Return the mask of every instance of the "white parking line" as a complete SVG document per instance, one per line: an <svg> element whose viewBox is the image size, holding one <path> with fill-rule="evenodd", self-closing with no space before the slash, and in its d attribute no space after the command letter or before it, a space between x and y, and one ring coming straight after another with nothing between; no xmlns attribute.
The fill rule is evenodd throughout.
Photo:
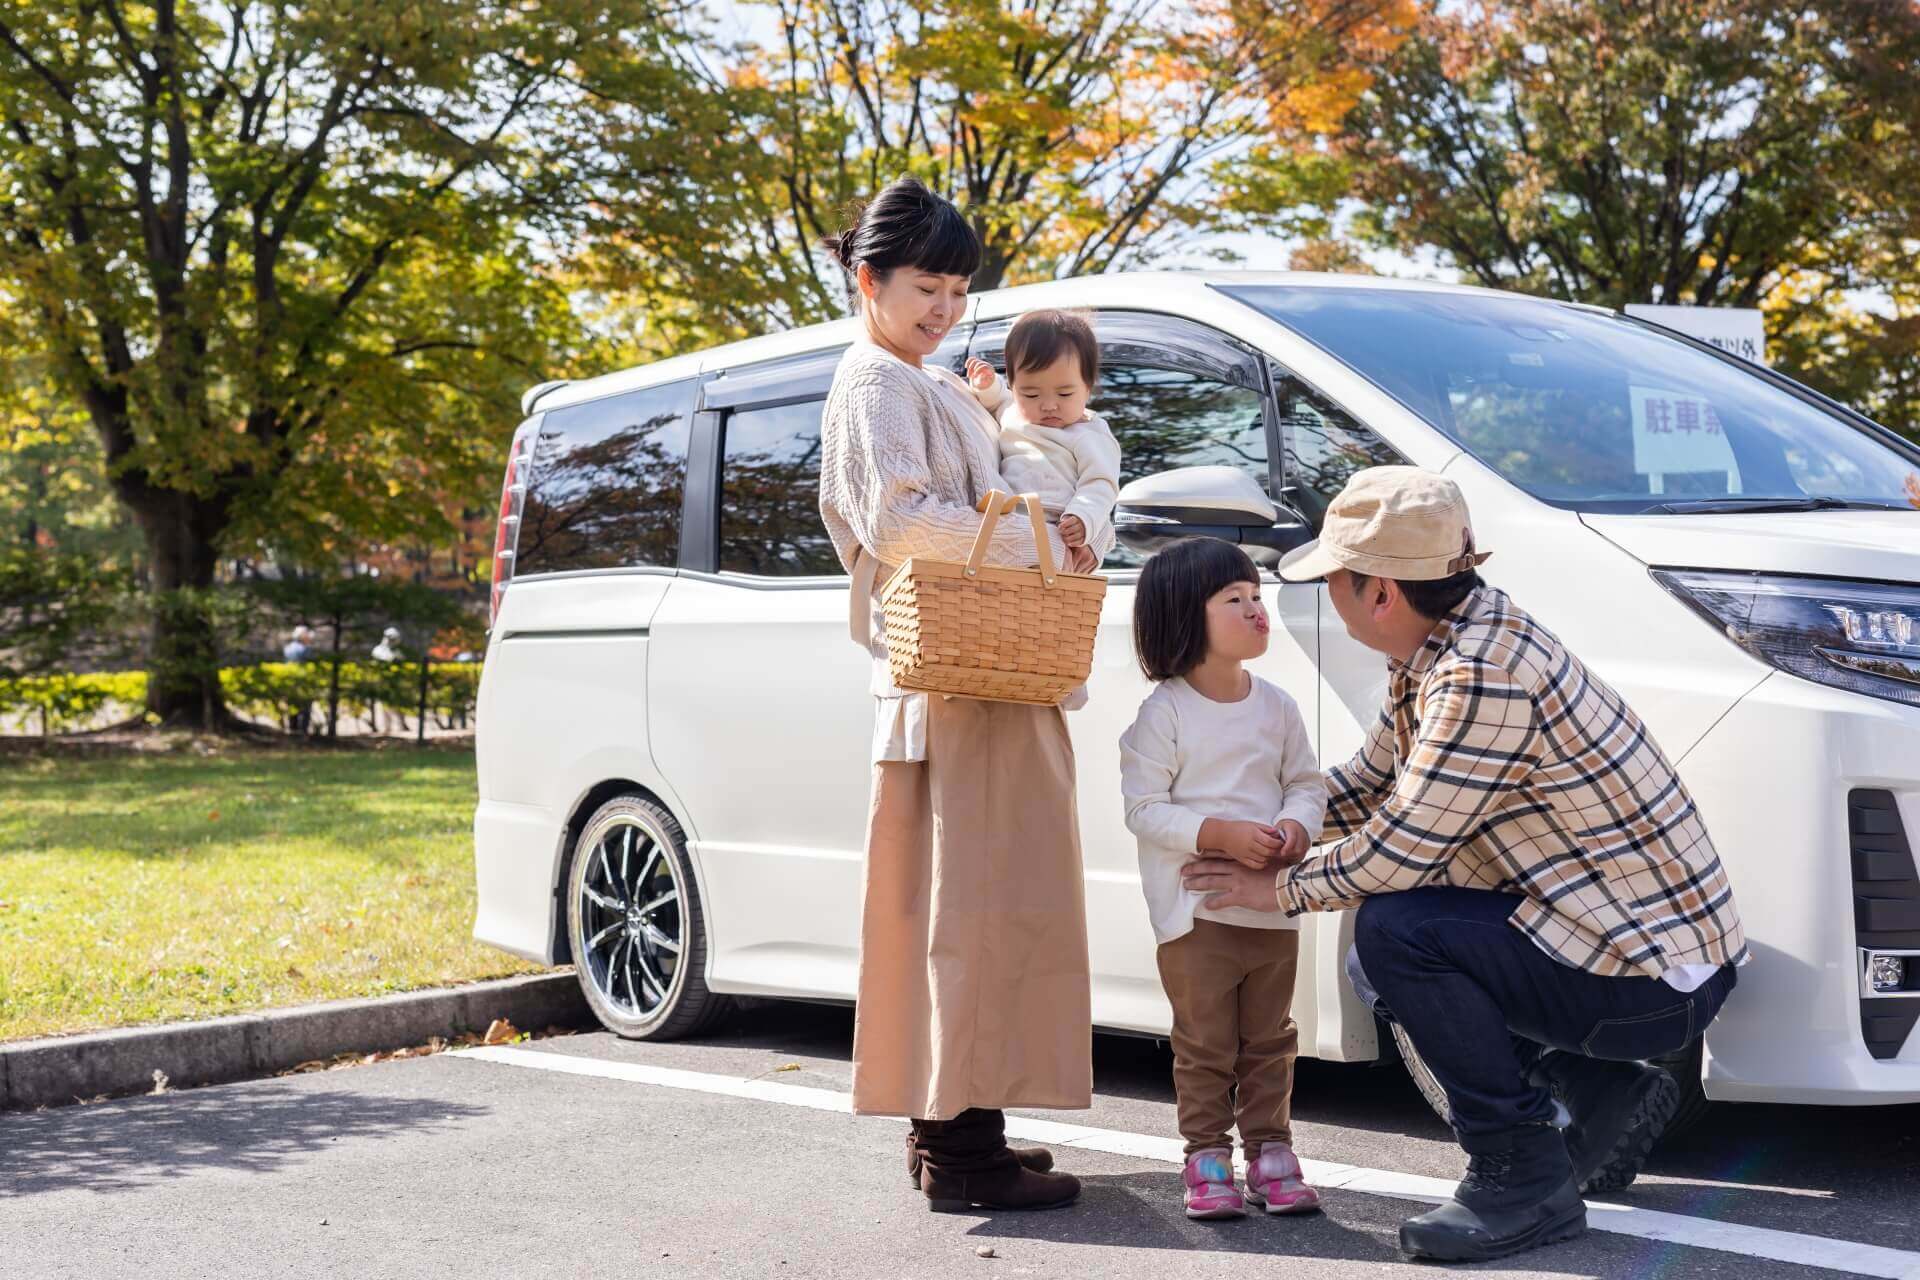
<svg viewBox="0 0 1920 1280"><path fill-rule="evenodd" d="M1594 1229L1657 1241L1893 1280L1920 1280L1920 1252L1642 1209L1600 1201L1588 1201L1589 1225ZM608 1061L505 1046L485 1046L456 1051L453 1056L565 1074L587 1076L850 1114L850 1095L831 1090L633 1063ZM1008 1137L1177 1164L1182 1163L1182 1143L1176 1139L1010 1115L1007 1119ZM1449 1180L1314 1160L1302 1160L1306 1176L1316 1185L1393 1198L1439 1203L1450 1196L1454 1184Z"/></svg>

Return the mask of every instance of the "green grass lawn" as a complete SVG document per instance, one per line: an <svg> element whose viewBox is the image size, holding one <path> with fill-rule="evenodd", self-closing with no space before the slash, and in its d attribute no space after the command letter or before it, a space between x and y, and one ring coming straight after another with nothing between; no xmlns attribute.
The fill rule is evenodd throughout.
<svg viewBox="0 0 1920 1280"><path fill-rule="evenodd" d="M294 750L237 746L99 757L0 755L0 1040L103 1027L203 1017L323 999L363 996L527 971L534 967L471 940L474 894L471 839L475 784L471 749Z"/></svg>

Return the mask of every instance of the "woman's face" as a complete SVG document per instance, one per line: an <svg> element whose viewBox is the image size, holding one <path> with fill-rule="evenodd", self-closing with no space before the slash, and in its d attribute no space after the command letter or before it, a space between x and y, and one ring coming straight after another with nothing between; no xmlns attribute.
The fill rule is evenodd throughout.
<svg viewBox="0 0 1920 1280"><path fill-rule="evenodd" d="M1260 657L1268 649L1270 625L1258 583L1242 582L1229 585L1211 596L1207 603L1207 640L1209 656L1245 661Z"/></svg>
<svg viewBox="0 0 1920 1280"><path fill-rule="evenodd" d="M855 275L863 300L863 315L871 336L884 347L914 363L933 352L964 313L970 277L962 275L939 274L901 267L881 278L863 263Z"/></svg>

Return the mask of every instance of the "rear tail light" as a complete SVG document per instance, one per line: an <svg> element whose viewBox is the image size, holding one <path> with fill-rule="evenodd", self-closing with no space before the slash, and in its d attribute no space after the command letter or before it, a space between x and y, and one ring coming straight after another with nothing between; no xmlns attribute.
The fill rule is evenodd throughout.
<svg viewBox="0 0 1920 1280"><path fill-rule="evenodd" d="M489 620L489 628L497 618L505 590L513 575L513 563L517 548L518 533L531 465L533 434L529 431L530 423L518 429L511 443L502 488L493 554Z"/></svg>

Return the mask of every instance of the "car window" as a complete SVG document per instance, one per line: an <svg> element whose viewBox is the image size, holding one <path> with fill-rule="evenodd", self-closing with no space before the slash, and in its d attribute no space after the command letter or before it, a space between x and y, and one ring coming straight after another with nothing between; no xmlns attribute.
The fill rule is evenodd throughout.
<svg viewBox="0 0 1920 1280"><path fill-rule="evenodd" d="M520 526L514 576L640 566L672 567L677 563L691 414L698 383L690 380L607 397L546 413L533 440L528 487Z"/></svg>
<svg viewBox="0 0 1920 1280"><path fill-rule="evenodd" d="M1261 393L1179 369L1122 364L1102 367L1099 387L1090 408L1105 417L1122 450L1122 484L1171 469L1204 465L1230 465L1246 471L1271 495L1269 453ZM1117 544L1105 565L1110 568L1138 567L1145 558Z"/></svg>
<svg viewBox="0 0 1920 1280"><path fill-rule="evenodd" d="M1273 373L1283 453L1283 501L1306 518L1317 532L1328 507L1355 471L1371 466L1404 464L1406 460L1384 439L1296 377L1275 366Z"/></svg>
<svg viewBox="0 0 1920 1280"><path fill-rule="evenodd" d="M824 400L734 411L725 418L723 437L719 549L719 568L724 571L766 576L833 576L844 572L819 514L820 431Z"/></svg>
<svg viewBox="0 0 1920 1280"><path fill-rule="evenodd" d="M1576 510L1652 512L1675 500L1827 499L1905 507L1916 479L1917 454L1749 369L1625 317L1527 297L1364 288L1250 286L1226 290L1346 362L1496 472L1540 500Z"/></svg>

